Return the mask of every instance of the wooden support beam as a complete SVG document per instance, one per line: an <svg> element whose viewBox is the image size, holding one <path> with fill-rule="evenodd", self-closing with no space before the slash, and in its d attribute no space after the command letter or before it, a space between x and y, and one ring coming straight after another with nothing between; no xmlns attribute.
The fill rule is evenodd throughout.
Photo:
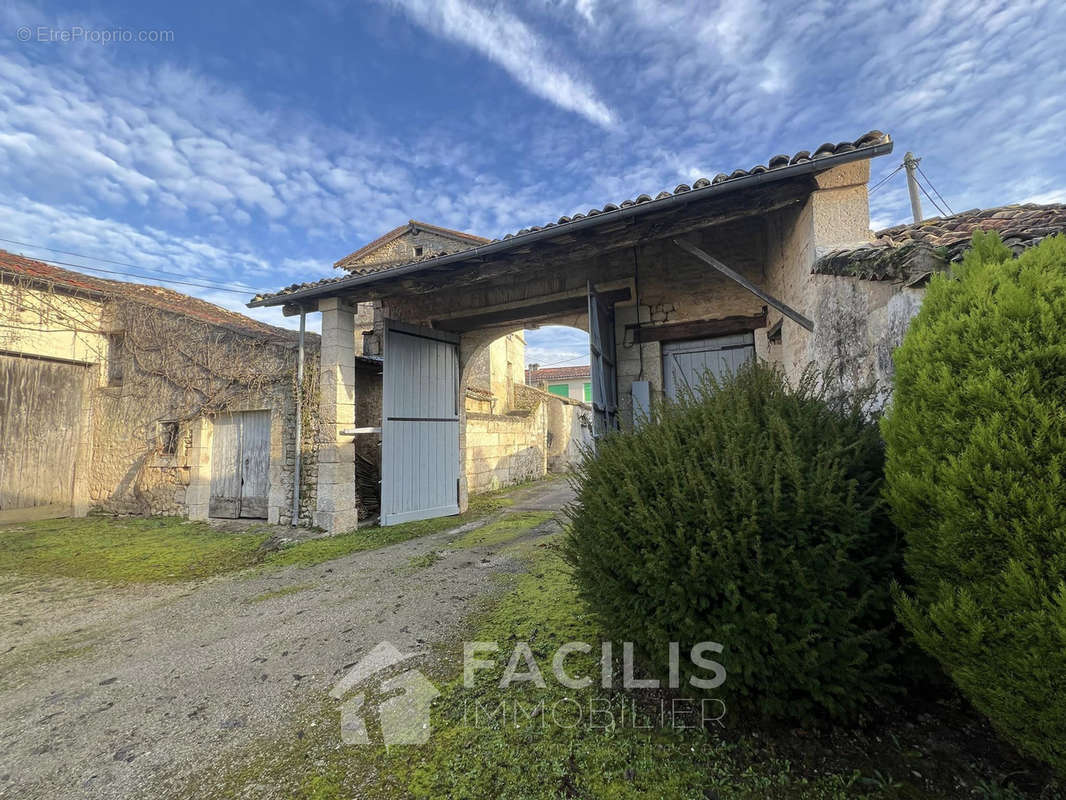
<svg viewBox="0 0 1066 800"><path fill-rule="evenodd" d="M634 330L634 341L638 343L676 341L721 336L756 330L765 327L767 323L767 315L765 309L761 314L749 316L733 316L716 319L705 319L649 326L633 324L625 326Z"/></svg>
<svg viewBox="0 0 1066 800"><path fill-rule="evenodd" d="M481 260L480 266L468 261L444 266L409 278L402 290L404 294L449 291L485 282L489 279L528 275L531 270L572 270L574 265L614 251L645 245L657 240L669 241L674 237L686 235L698 230L723 227L766 215L801 202L813 191L808 177L779 183L709 202L696 203L649 216L639 222L625 221L598 226L590 231L573 234L560 229L559 238L573 236L574 241L552 247L552 240L517 246L509 252ZM397 293L398 285L390 280L360 289L360 300L380 299Z"/></svg>
<svg viewBox="0 0 1066 800"><path fill-rule="evenodd" d="M459 332L464 332L493 327L509 323L543 318L565 313L587 311L588 303L587 296L582 295L539 302L535 301L525 306L507 308L460 317L451 317L433 321L433 328L441 330ZM630 288L624 288L611 291L603 292L600 296L603 301L609 304L630 300Z"/></svg>
<svg viewBox="0 0 1066 800"><path fill-rule="evenodd" d="M673 244L730 278L809 331L814 331L814 323L802 314L763 290L745 277L711 256L696 246L684 240L678 239L672 239Z"/></svg>

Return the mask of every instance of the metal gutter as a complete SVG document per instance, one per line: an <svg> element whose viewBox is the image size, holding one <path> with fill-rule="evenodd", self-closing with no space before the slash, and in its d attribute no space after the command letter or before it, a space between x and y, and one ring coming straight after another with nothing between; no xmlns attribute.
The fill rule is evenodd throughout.
<svg viewBox="0 0 1066 800"><path fill-rule="evenodd" d="M249 302L247 306L252 308L281 305L338 294L348 289L402 277L449 264L489 257L517 247L588 229L609 222L615 222L696 202L711 196L800 176L814 174L842 164L869 159L890 153L893 148L892 139L886 136L887 141L838 154L814 158L809 161L726 180L720 183L627 207L513 236L466 250L365 275L355 275L339 281Z"/></svg>

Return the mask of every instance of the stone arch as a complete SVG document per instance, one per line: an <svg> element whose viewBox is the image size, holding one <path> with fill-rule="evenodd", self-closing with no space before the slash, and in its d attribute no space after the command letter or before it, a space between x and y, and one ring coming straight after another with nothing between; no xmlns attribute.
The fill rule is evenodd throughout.
<svg viewBox="0 0 1066 800"><path fill-rule="evenodd" d="M461 334L459 347L460 387L459 453L460 461L460 480L459 501L460 509L464 512L469 506L469 487L466 467L467 461L467 434L468 422L466 406L464 400L465 390L471 378L473 366L481 356L485 354L491 344L501 338L527 329L532 325L537 327L560 326L575 328L588 333L588 314L583 312L576 312L549 319L521 320L502 325L478 329Z"/></svg>

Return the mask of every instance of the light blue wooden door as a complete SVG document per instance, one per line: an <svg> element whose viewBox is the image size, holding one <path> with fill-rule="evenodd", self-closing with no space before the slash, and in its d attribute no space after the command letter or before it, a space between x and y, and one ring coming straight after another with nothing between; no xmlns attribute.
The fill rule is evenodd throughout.
<svg viewBox="0 0 1066 800"><path fill-rule="evenodd" d="M413 326L387 320L385 332L383 391L381 525L392 525L407 521L459 514L459 381L458 336L447 332Z"/></svg>
<svg viewBox="0 0 1066 800"><path fill-rule="evenodd" d="M663 343L662 350L665 395L671 400L675 400L689 391L696 391L705 373L709 373L719 380L734 372L744 363L754 358L754 338L751 332L699 340Z"/></svg>

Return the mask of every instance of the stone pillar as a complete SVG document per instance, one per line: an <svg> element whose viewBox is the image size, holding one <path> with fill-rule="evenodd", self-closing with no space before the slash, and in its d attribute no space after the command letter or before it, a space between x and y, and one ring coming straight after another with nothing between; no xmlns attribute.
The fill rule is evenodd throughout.
<svg viewBox="0 0 1066 800"><path fill-rule="evenodd" d="M213 426L205 417L199 417L190 424L191 432L191 441L187 456L188 465L190 469L190 478L186 493L186 510L188 518L192 520L207 520L209 516L211 465L211 453Z"/></svg>
<svg viewBox="0 0 1066 800"><path fill-rule="evenodd" d="M767 290L815 322L814 335L788 318L783 318L781 347L767 348L767 355L779 360L790 379L797 379L814 359L814 337L818 336L819 323L817 316L819 277L810 273L818 257L834 249L860 244L869 240L869 213L866 184L869 177L869 161L863 160L839 166L815 176L816 189L803 206L779 212L768 225ZM772 325L783 315L771 308L767 320Z"/></svg>
<svg viewBox="0 0 1066 800"><path fill-rule="evenodd" d="M341 431L355 427L355 363L354 358L355 310L336 297L319 301L321 315L320 386L317 501L314 524L331 533L339 533L356 527L357 521L355 478L355 449L353 436L342 436Z"/></svg>

